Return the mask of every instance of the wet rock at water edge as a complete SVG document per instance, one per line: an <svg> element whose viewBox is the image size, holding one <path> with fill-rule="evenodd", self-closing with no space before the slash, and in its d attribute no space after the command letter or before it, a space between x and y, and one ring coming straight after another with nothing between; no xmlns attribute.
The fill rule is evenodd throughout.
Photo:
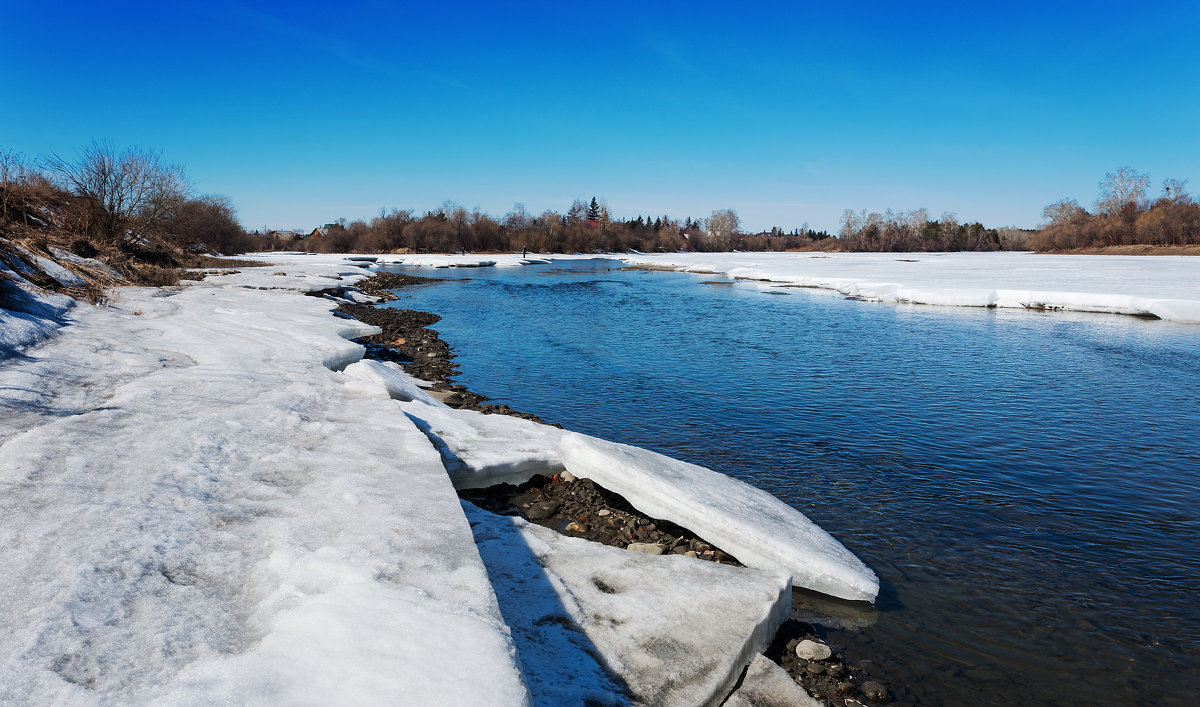
<svg viewBox="0 0 1200 707"><path fill-rule="evenodd" d="M544 520L556 514L562 504L556 501L546 501L528 504L522 509L529 520Z"/></svg>
<svg viewBox="0 0 1200 707"><path fill-rule="evenodd" d="M889 698L888 690L882 685L873 681L869 681L862 684L860 689L866 698L874 702L886 702Z"/></svg>
<svg viewBox="0 0 1200 707"><path fill-rule="evenodd" d="M832 654L832 650L826 645L807 639L799 642L796 646L795 652L798 657L808 660L827 660Z"/></svg>

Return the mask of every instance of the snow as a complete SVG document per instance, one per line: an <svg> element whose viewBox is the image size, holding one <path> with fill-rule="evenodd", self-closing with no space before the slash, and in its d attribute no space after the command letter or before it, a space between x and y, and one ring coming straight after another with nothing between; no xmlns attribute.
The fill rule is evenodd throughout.
<svg viewBox="0 0 1200 707"><path fill-rule="evenodd" d="M765 647L791 610L790 579L786 574L741 569L681 556L650 556L567 537L520 519L493 515L462 503L500 600L501 609L513 632L534 700L538 704L582 704L589 698L611 703L590 689L594 684L623 685L640 704L695 706L721 704L746 666ZM600 682L608 671L613 677Z"/></svg>
<svg viewBox="0 0 1200 707"><path fill-rule="evenodd" d="M446 408L396 365L362 360L364 349L350 340L379 330L333 314L338 302L304 294L345 290L368 273L337 256L268 254L270 265L171 287L112 290L106 307L73 307L71 299L43 291L10 269L0 270L0 593L0 703L307 703L521 704L557 702L718 704L790 610L790 566L764 562L761 570L733 568L679 556L650 556L597 545L480 511L458 500L454 487L486 485L562 470L572 433L517 418ZM679 486L678 517L759 519L737 508L766 496L727 478L725 486L708 478L709 489L738 492L719 499ZM636 470L612 487L637 504L667 488L663 480ZM688 485L702 477L692 473L675 480Z"/></svg>
<svg viewBox="0 0 1200 707"><path fill-rule="evenodd" d="M1000 252L994 253L700 253L619 256L630 264L699 273L723 274L728 277L831 290L853 297L884 302L959 306L1067 310L1156 316L1168 320L1200 324L1200 258L1181 256L1040 255L1028 253Z"/></svg>
<svg viewBox="0 0 1200 707"><path fill-rule="evenodd" d="M9 268L0 260L0 360L31 344L51 336L58 331L66 314L76 303L73 299L43 289L29 282L20 273Z"/></svg>
<svg viewBox="0 0 1200 707"><path fill-rule="evenodd" d="M525 703L529 699L511 638L454 491L435 449L381 388L328 369L363 351L343 338L372 328L330 316L333 304L322 298L202 283L179 290L122 289L113 308L76 308L61 335L0 364L0 519L0 702L46 703L209 702L256 703L394 702L399 695L414 703ZM320 277L325 266L288 276Z"/></svg>
<svg viewBox="0 0 1200 707"><path fill-rule="evenodd" d="M407 402L416 402L437 407L445 407L442 403L433 398L423 389L418 380L407 373L397 363L369 360L362 360L351 364L343 370L346 375L382 388L391 399Z"/></svg>
<svg viewBox="0 0 1200 707"><path fill-rule="evenodd" d="M558 451L564 467L578 478L589 478L605 488L619 494L642 513L685 527L706 541L733 555L746 566L791 573L794 585L848 600L874 601L880 587L873 572L840 543L798 511L765 492L717 472L642 449L569 432L563 435Z"/></svg>
<svg viewBox="0 0 1200 707"><path fill-rule="evenodd" d="M64 287L79 287L88 285L88 281L53 260L32 252L25 248L17 246L18 250L41 271L52 278Z"/></svg>
<svg viewBox="0 0 1200 707"><path fill-rule="evenodd" d="M469 254L465 255L380 255L378 262L382 264L398 264L414 266L438 268L505 267L516 267L532 264L544 264L551 261L543 258L524 257L519 254L490 254L483 256Z"/></svg>
<svg viewBox="0 0 1200 707"><path fill-rule="evenodd" d="M821 703L815 699L793 680L783 668L763 656L759 655L753 660L748 668L742 684L725 703L725 707L820 707Z"/></svg>
<svg viewBox="0 0 1200 707"><path fill-rule="evenodd" d="M51 246L49 249L52 255L60 262L69 262L89 272L108 278L115 282L123 282L124 278L119 271L107 264L91 258L82 257L70 252Z"/></svg>
<svg viewBox="0 0 1200 707"><path fill-rule="evenodd" d="M410 403L402 406L403 410L425 433L442 454L447 471L456 489L479 488L502 483L521 484L536 474L552 475L564 469L556 450L564 432L558 428L510 416Z"/></svg>

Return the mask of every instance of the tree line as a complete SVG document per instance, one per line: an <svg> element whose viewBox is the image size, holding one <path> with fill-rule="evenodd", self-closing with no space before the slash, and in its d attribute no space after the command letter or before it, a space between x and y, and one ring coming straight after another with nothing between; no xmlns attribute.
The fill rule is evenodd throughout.
<svg viewBox="0 0 1200 707"><path fill-rule="evenodd" d="M284 249L320 252L445 252L468 251L590 252L630 251L654 252L746 250L784 250L801 248L830 237L828 233L804 228L787 233L779 228L756 234L741 233L737 213L731 209L715 210L708 219L675 219L666 215L625 219L613 218L604 202L592 197L591 201L575 200L564 214L550 209L536 215L519 203L499 220L477 208L469 210L451 201L421 215L412 210L393 209L369 220L340 221L329 224L310 237L283 240L271 232L250 234L262 250Z"/></svg>
<svg viewBox="0 0 1200 707"><path fill-rule="evenodd" d="M1155 199L1148 198L1150 176L1128 167L1122 167L1115 172L1106 174L1092 212L1087 211L1073 199L1064 199L1049 205L1043 210L1044 228L1030 239L1030 246L1040 250L1066 250L1128 245L1175 246L1200 245L1200 206L1185 190L1187 181L1169 178L1162 181L1161 194Z"/></svg>
<svg viewBox="0 0 1200 707"><path fill-rule="evenodd" d="M182 167L165 162L158 152L136 148L119 151L108 143L94 142L70 159L56 154L30 159L17 152L0 148L0 233L11 237L23 235L79 244L76 249L106 253L115 256L143 253L152 247L168 246L192 252L212 251L224 253L246 252L256 245L238 221L233 204L227 197L213 194L194 194Z"/></svg>
<svg viewBox="0 0 1200 707"><path fill-rule="evenodd" d="M128 253L142 248L150 237L183 251L231 254L254 251L299 250L318 252L454 252L458 251L611 252L635 250L645 252L765 250L898 251L944 251L1024 249L1059 250L1134 244L1161 245L1200 245L1200 207L1185 191L1186 181L1165 179L1160 198L1148 200L1149 177L1126 166L1105 176L1093 213L1068 198L1045 207L1043 229L989 228L978 222L960 223L951 213L932 220L925 209L895 212L844 211L837 236L803 226L789 232L779 228L746 234L735 209L717 209L706 218L658 216L614 217L604 200L576 200L564 211L531 212L521 203L500 218L450 202L420 214L411 209L392 209L370 219L338 220L306 237L281 237L279 231L245 232L227 196L193 193L182 167L165 162L159 153L138 148L119 151L107 143L95 142L70 159L54 155L32 159L0 148L0 233L11 235L25 231L54 232L90 243L94 247Z"/></svg>

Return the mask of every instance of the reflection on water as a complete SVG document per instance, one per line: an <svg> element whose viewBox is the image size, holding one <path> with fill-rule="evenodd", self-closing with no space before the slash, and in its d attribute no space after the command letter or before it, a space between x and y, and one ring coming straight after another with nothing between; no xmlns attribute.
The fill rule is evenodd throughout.
<svg viewBox="0 0 1200 707"><path fill-rule="evenodd" d="M1191 704L1200 690L1200 604L1194 591L1200 583L1200 434L1200 327L1118 316L890 305L851 301L821 291L789 289L790 296L766 297L755 283L700 287L713 276L621 270L616 262L590 262L472 271L472 279L403 291L399 306L430 309L444 316L437 328L460 355L457 361L473 390L583 432L647 448L734 475L773 493L822 525L877 571L883 587L876 609L865 610L802 596L794 606L853 660L864 660L903 700L931 704Z"/></svg>

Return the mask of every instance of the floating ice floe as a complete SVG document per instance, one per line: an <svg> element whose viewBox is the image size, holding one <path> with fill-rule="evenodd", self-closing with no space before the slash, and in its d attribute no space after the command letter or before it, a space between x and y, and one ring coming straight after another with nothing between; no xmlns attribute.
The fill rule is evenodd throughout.
<svg viewBox="0 0 1200 707"><path fill-rule="evenodd" d="M766 646L791 611L790 582L786 573L747 570L678 556L648 556L561 535L514 517L496 516L465 502L463 506L517 648L535 704L623 704L620 693L627 691L637 704L689 707L722 704L744 669Z"/></svg>
<svg viewBox="0 0 1200 707"><path fill-rule="evenodd" d="M578 478L587 478L620 495L646 515L678 524L736 557L747 566L791 573L795 585L843 599L874 601L879 589L878 578L856 556L804 515L767 493L723 474L642 449L569 432L563 434L558 450L562 465Z"/></svg>

